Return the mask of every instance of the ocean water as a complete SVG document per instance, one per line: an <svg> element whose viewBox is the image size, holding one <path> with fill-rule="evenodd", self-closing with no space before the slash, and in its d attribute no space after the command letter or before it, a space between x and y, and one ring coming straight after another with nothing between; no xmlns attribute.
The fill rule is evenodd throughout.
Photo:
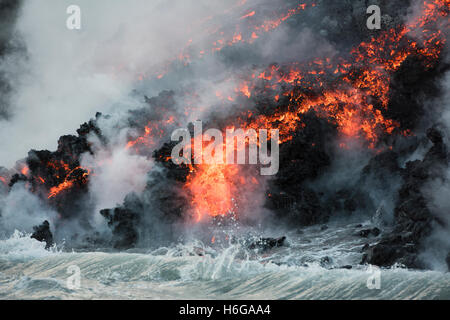
<svg viewBox="0 0 450 320"><path fill-rule="evenodd" d="M305 230L300 234L294 232L287 234L288 242L286 247L277 248L265 253L255 253L238 244L231 244L222 246L206 245L198 241L150 250L136 250L132 252L69 252L56 248L45 250L43 244L32 239L27 235L17 232L7 240L0 241L0 299L265 299L450 299L450 272L408 270L400 266L378 270L357 264L361 258L361 246L369 240L354 236L354 227L336 226L323 230L316 226ZM73 268L80 270L79 283L73 282ZM367 284L376 274L379 288ZM352 269L341 268L351 265Z"/></svg>

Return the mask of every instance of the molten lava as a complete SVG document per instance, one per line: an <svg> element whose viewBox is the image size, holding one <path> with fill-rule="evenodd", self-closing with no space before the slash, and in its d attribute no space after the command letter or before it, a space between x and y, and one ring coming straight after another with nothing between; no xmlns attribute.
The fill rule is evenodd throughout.
<svg viewBox="0 0 450 320"><path fill-rule="evenodd" d="M280 142L285 143L291 140L295 132L308 125L303 119L306 113L311 112L335 125L343 137L363 140L375 153L380 146L380 138L393 134L408 134L397 129L401 126L385 116L389 103L392 76L409 57L416 57L427 68L432 68L440 57L446 40L442 28L448 28L449 0L425 0L421 14L404 26L380 32L369 40L361 43L348 53L346 58L323 58L304 63L292 63L285 65L275 65L262 69L255 68L236 77L240 82L233 91L225 93L218 91L217 96L222 103L239 104L241 100L250 103L260 96L267 96L274 107L264 113L248 110L241 112L236 119L228 119L222 129L233 126L244 129L278 129L280 133ZM243 166L215 164L211 165L193 165L184 187L191 196L191 205L196 221L201 221L208 217L226 216L238 212L245 201L245 190L251 190L259 183ZM315 4L300 4L282 12L273 13L270 19L260 18L261 12L247 8L237 15L238 23L234 28L206 28L210 45L200 50L194 47L195 37L187 41L185 47L155 73L157 78L163 78L175 64L187 65L191 59L199 59L237 44L251 44L268 32L277 29L281 24ZM27 166L21 168L21 173L34 181L37 186L48 192L48 199L54 198L65 191L71 190L74 186L86 184L91 170L79 167L77 163L68 164L61 161L50 161L37 172L31 172ZM176 119L174 114L163 111L158 119L147 124L141 136L133 136L125 147L139 152L140 145L152 150L176 122L182 123L184 119ZM140 72L139 81L148 76ZM191 114L191 110L186 106L185 115ZM245 1L241 1L234 7L241 7ZM203 23L215 20L210 16ZM0 176L0 181L6 184L6 179ZM342 144L342 148L348 148L347 144Z"/></svg>
<svg viewBox="0 0 450 320"><path fill-rule="evenodd" d="M382 109L388 108L391 76L409 56L413 55L421 58L425 67L431 68L439 57L446 39L434 24L437 20L448 16L449 0L432 0L424 2L423 14L407 25L397 30L391 29L370 40L362 43L351 52L352 60L348 61L341 59L333 63L330 59L321 60L317 59L311 63L302 65L296 64L282 68L275 65L264 71L247 78L254 81L245 80L235 91L249 98L255 95L251 92L258 89L258 81L266 82L263 87L279 92L288 99L286 111L274 111L272 115L260 115L255 117L244 113L238 123L244 128L252 128L279 129L281 143L292 140L292 133L308 124L302 123L302 114L312 110L318 115L337 125L340 132L346 137L367 139L369 148L375 148L381 134L392 134L399 125L394 121L383 116ZM225 215L236 210L238 196L236 186L243 175L236 166L218 165L201 165L192 170L186 186L192 195L192 205L198 222L206 215L212 216ZM306 5L300 5L294 10L290 10L287 15L256 28L255 31L267 31L277 27L280 23L299 11L305 9ZM280 94L276 94L274 100L279 102ZM219 46L215 48L219 50L224 46Z"/></svg>
<svg viewBox="0 0 450 320"><path fill-rule="evenodd" d="M234 183L239 176L239 166L235 165L203 165L198 167L194 175L189 176L186 185L192 195L192 200L191 204L194 209L195 218L197 222L201 221L206 216L214 216L225 215L233 212L235 199L234 196L236 188Z"/></svg>
<svg viewBox="0 0 450 320"><path fill-rule="evenodd" d="M51 188L48 195L48 199L50 199L56 196L62 192L66 190L71 189L74 185L74 184L78 182L78 183L85 184L90 174L90 170L82 168L83 167L77 167L69 172L67 176L65 178L63 182L56 186Z"/></svg>
<svg viewBox="0 0 450 320"><path fill-rule="evenodd" d="M28 175L29 171L29 170L28 166L24 166L21 170L21 173L26 176Z"/></svg>

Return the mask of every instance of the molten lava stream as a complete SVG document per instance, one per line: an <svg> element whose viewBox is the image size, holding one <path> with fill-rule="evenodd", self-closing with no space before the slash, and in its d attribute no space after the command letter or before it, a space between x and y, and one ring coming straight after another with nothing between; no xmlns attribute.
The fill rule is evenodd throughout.
<svg viewBox="0 0 450 320"><path fill-rule="evenodd" d="M239 165L210 164L212 165L200 165L196 167L195 172L191 173L185 186L192 197L191 203L196 222L203 221L206 217L226 216L235 211L236 202L236 191L237 193L236 183L239 179Z"/></svg>
<svg viewBox="0 0 450 320"><path fill-rule="evenodd" d="M88 169L80 167L76 167L67 174L64 181L58 185L51 188L48 195L48 199L54 198L54 197L58 195L63 191L68 190L72 188L76 182L83 184L86 183L88 178L91 173L92 172ZM77 176L73 174L77 171L82 171L81 175Z"/></svg>
<svg viewBox="0 0 450 320"><path fill-rule="evenodd" d="M49 199L54 197L64 190L66 190L72 188L73 184L73 181L67 181L67 180L57 186L51 188L49 193L48 198Z"/></svg>

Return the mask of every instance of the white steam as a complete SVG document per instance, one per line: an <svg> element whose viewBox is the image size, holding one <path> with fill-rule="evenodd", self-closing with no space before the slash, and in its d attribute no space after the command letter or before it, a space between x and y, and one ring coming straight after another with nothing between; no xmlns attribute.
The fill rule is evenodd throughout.
<svg viewBox="0 0 450 320"><path fill-rule="evenodd" d="M29 233L33 231L33 227L42 224L42 222L46 220L50 222L52 228L57 217L57 213L45 206L37 196L28 191L23 183L16 183L6 196L0 196L0 206L1 210L0 229L2 233L0 236L4 237L8 237L16 230Z"/></svg>
<svg viewBox="0 0 450 320"><path fill-rule="evenodd" d="M10 121L0 120L0 164L10 168L17 159L24 158L31 148L54 150L59 136L74 132L80 124L93 116L96 111L107 112L129 94L143 72L151 72L153 67L164 63L168 57L176 57L191 34L196 34L196 29L202 26L193 23L222 11L228 4L221 1L175 0L168 1L156 0L151 1L137 0L132 1L102 0L93 1L85 0L56 1L38 0L24 1L14 30L26 47L26 53L12 53L0 61L0 70L5 71L14 89L9 112L13 115ZM66 28L67 6L76 4L81 8L82 21L81 30L70 30Z"/></svg>
<svg viewBox="0 0 450 320"><path fill-rule="evenodd" d="M90 190L95 199L96 207L95 212L99 212L102 209L114 207L122 203L128 193L141 193L144 189L148 180L147 173L153 168L153 162L142 156L130 154L129 150L122 148L118 148L111 151L102 150L94 157L86 155L82 162L82 166L95 168L95 173L90 178Z"/></svg>

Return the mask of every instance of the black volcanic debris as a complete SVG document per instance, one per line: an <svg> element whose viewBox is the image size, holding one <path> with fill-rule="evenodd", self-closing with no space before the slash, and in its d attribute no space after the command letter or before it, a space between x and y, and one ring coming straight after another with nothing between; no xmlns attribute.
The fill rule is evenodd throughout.
<svg viewBox="0 0 450 320"><path fill-rule="evenodd" d="M78 136L70 135L62 136L58 141L57 151L53 152L46 150L31 150L28 155L25 161L31 173L33 186L36 187L42 183L48 189L63 183L66 178L76 181L79 187L84 186L86 170L80 167L81 156L86 153L93 153L90 144L87 139L89 134L94 134L103 139L100 130L96 125L96 120L90 120L88 123L82 124L78 130ZM23 180L24 176L15 179L18 181ZM100 118L101 114L97 112L96 119ZM11 180L11 186L15 183Z"/></svg>
<svg viewBox="0 0 450 320"><path fill-rule="evenodd" d="M174 147L179 143L177 142L169 142L171 143L166 143L159 149L155 151L153 155L156 162L160 164L166 169L166 173L165 178L167 178L175 181L184 183L187 179L190 169L187 165L183 164L178 165L171 161L167 161L171 156L172 151Z"/></svg>
<svg viewBox="0 0 450 320"><path fill-rule="evenodd" d="M48 221L44 221L41 225L33 227L33 231L34 231L31 237L41 242L45 242L46 244L46 249L50 248L53 244L53 236L50 230L50 225Z"/></svg>
<svg viewBox="0 0 450 320"><path fill-rule="evenodd" d="M163 171L151 173L149 177L149 181L147 185L143 196L143 200L155 216L167 222L172 223L180 221L187 208L188 203L185 194L182 189L184 181L177 180L178 176L171 177L169 170L164 170Z"/></svg>
<svg viewBox="0 0 450 320"><path fill-rule="evenodd" d="M31 173L31 181L32 187L37 193L41 193L42 197L47 197L50 203L57 208L60 214L65 217L71 217L77 215L84 205L83 195L87 194L89 171L80 166L81 155L85 153L92 153L86 136L62 136L58 142L58 147L56 151L52 152L45 150L39 151L35 150L31 150L28 154L26 161ZM69 182L71 187L61 191L58 195L52 193L53 189L63 185Z"/></svg>
<svg viewBox="0 0 450 320"><path fill-rule="evenodd" d="M448 155L447 148L443 141L442 133L437 128L433 127L427 131L427 136L433 145L426 154L423 160L418 160L407 162L405 169L401 169L401 174L403 183L398 192L397 204L394 211L395 219L395 226L393 231L385 235L378 244L366 249L366 253L363 258L363 263L368 263L381 266L390 266L397 263L414 268L424 268L423 262L418 257L424 239L429 236L432 230L433 223L442 223L430 210L429 201L423 192L423 188L427 182L440 177L444 169L448 168Z"/></svg>
<svg viewBox="0 0 450 320"><path fill-rule="evenodd" d="M391 80L389 96L389 107L382 112L386 117L394 120L400 124L400 130L410 130L418 126L427 112L426 107L426 101L441 94L440 90L439 81L449 66L446 64L439 64L433 68L426 68L423 61L416 56L409 56L394 74Z"/></svg>
<svg viewBox="0 0 450 320"><path fill-rule="evenodd" d="M286 237L284 235L283 237L277 238L261 238L256 241L252 242L248 245L248 248L252 250L258 250L262 252L265 252L271 250L271 249L284 246L285 244Z"/></svg>
<svg viewBox="0 0 450 320"><path fill-rule="evenodd" d="M88 188L89 170L80 166L81 156L86 153L92 153L91 147L87 137L91 134L95 134L102 140L101 130L97 127L96 122L102 115L98 112L96 118L82 125L78 131L78 136L70 135L62 136L58 141L58 145L57 150L53 152L46 150L33 150L29 151L27 158L22 161L22 166L28 167L29 172L17 173L12 176L9 182L9 188L20 182L24 183L28 189L38 195L53 208L58 211L61 219L57 221L54 227L57 232L60 224L64 225L64 219L74 219L78 220L80 225L88 229L90 228L84 213L90 205L88 193Z"/></svg>
<svg viewBox="0 0 450 320"><path fill-rule="evenodd" d="M116 208L114 209L105 209L100 211L101 215L107 220L108 226L112 229L113 239L113 247L117 249L128 249L136 245L138 240L138 236L137 229L139 221L139 215L131 210L124 208Z"/></svg>
<svg viewBox="0 0 450 320"><path fill-rule="evenodd" d="M319 118L313 113L309 113L303 116L304 122L307 123L306 127L293 134L292 140L285 143L280 146L280 170L270 183L267 193L268 194L266 206L282 218L287 218L290 222L300 226L305 226L327 221L329 214L328 210L322 204L320 198L322 196L307 186L309 181L316 179L331 162L332 155L330 146L327 142L336 134L336 127L324 119Z"/></svg>
<svg viewBox="0 0 450 320"><path fill-rule="evenodd" d="M361 230L355 234L358 236L365 238L372 237L370 236L376 237L380 235L381 231L379 228L376 227L372 229L365 229Z"/></svg>
<svg viewBox="0 0 450 320"><path fill-rule="evenodd" d="M17 183L20 182L24 182L28 181L28 179L25 175L21 174L14 174L11 179L9 183L9 187L11 187Z"/></svg>
<svg viewBox="0 0 450 320"><path fill-rule="evenodd" d="M149 177L149 181L144 191L140 196L132 193L125 198L123 205L110 209L101 210L101 214L107 221L112 232L112 236L113 247L117 249L126 249L143 246L152 247L159 245L166 244L176 240L178 236L174 230L175 225L182 220L183 214L187 208L187 202L181 190L181 185L176 181L167 178L167 173L163 171L161 172L152 172Z"/></svg>

